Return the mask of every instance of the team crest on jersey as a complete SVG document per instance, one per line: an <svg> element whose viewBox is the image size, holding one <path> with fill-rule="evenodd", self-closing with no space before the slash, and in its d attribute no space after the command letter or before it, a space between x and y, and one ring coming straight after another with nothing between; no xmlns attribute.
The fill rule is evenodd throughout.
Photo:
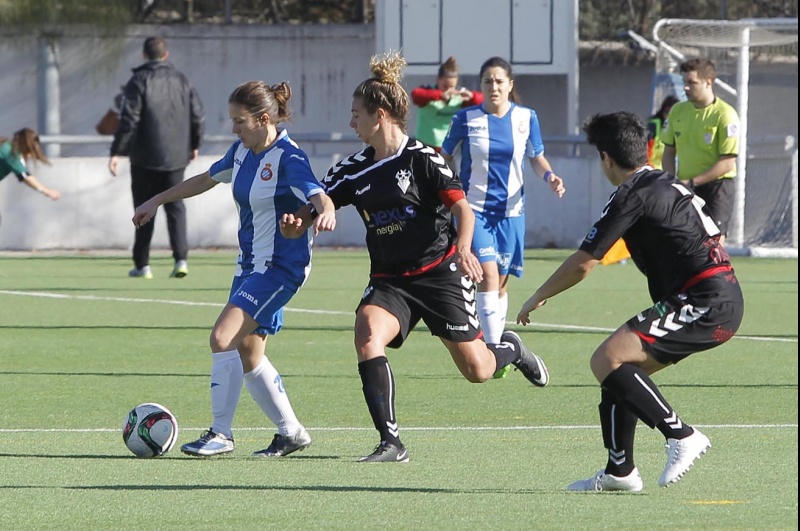
<svg viewBox="0 0 800 531"><path fill-rule="evenodd" d="M705 143L708 145L710 145L711 144L713 140L713 136L712 133L705 133L704 138Z"/></svg>
<svg viewBox="0 0 800 531"><path fill-rule="evenodd" d="M528 133L528 129L527 124L523 119L522 121L520 121L517 127L517 129L519 133L524 135Z"/></svg>
<svg viewBox="0 0 800 531"><path fill-rule="evenodd" d="M267 163L261 171L260 176L261 180L266 181L270 181L273 176L273 172L271 167L271 163Z"/></svg>
<svg viewBox="0 0 800 531"><path fill-rule="evenodd" d="M399 186L403 193L406 193L410 185L412 174L410 170L402 169L397 172L396 177Z"/></svg>

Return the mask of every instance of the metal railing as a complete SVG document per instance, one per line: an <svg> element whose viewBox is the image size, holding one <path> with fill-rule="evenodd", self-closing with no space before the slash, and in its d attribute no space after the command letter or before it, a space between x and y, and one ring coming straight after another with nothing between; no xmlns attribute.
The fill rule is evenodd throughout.
<svg viewBox="0 0 800 531"><path fill-rule="evenodd" d="M359 138L353 133L331 132L314 132L306 133L295 132L291 133L292 139L301 144L311 157L317 155L322 144L361 144ZM111 135L40 135L40 140L43 145L48 146L75 145L92 145L97 146L110 145L113 139ZM548 154L554 147L559 147L569 156L580 156L580 146L586 145L586 139L584 135L553 135L543 137L543 142L548 148ZM204 146L232 143L237 138L233 135L206 135L202 138Z"/></svg>

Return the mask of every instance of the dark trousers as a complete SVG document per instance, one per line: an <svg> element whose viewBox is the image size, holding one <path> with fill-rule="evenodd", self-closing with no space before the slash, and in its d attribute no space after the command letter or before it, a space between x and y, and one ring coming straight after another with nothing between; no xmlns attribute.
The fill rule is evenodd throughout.
<svg viewBox="0 0 800 531"><path fill-rule="evenodd" d="M161 171L131 166L131 187L134 207L137 207L156 195L183 181L185 168L169 171ZM184 203L179 201L163 204L167 217L167 223L170 245L175 260L186 260L188 252L186 214ZM133 249L133 259L136 268L140 269L149 264L150 247L155 223L155 215L150 222L135 230L135 239Z"/></svg>

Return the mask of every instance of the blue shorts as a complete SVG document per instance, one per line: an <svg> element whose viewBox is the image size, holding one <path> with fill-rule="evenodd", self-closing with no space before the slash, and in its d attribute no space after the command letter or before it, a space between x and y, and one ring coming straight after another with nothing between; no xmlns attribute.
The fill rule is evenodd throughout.
<svg viewBox="0 0 800 531"><path fill-rule="evenodd" d="M252 333L263 335L275 335L283 326L283 308L300 288L301 284L298 284L275 269L270 269L263 273L252 273L246 276L234 277L228 302L241 309L256 321L260 326Z"/></svg>
<svg viewBox="0 0 800 531"><path fill-rule="evenodd" d="M513 275L521 278L523 271L523 262L525 223L524 215L510 218L490 218L479 212L474 212L476 218L472 246L473 251L482 264L493 260L497 261L500 275Z"/></svg>

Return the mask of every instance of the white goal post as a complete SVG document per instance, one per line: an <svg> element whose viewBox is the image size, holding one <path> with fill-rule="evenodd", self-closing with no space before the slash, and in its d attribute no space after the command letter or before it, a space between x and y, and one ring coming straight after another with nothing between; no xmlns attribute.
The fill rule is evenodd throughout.
<svg viewBox="0 0 800 531"><path fill-rule="evenodd" d="M797 256L798 241L797 148L798 125L797 114L797 83L798 35L797 18L765 18L734 21L679 19L662 19L656 23L653 30L654 40L658 48L653 89L653 109L657 108L664 96L671 92L683 99L682 82L678 70L681 62L687 58L703 57L713 60L717 70L716 93L737 109L741 123L741 140L737 163L734 210L728 235L729 248L739 253L760 256Z"/></svg>

